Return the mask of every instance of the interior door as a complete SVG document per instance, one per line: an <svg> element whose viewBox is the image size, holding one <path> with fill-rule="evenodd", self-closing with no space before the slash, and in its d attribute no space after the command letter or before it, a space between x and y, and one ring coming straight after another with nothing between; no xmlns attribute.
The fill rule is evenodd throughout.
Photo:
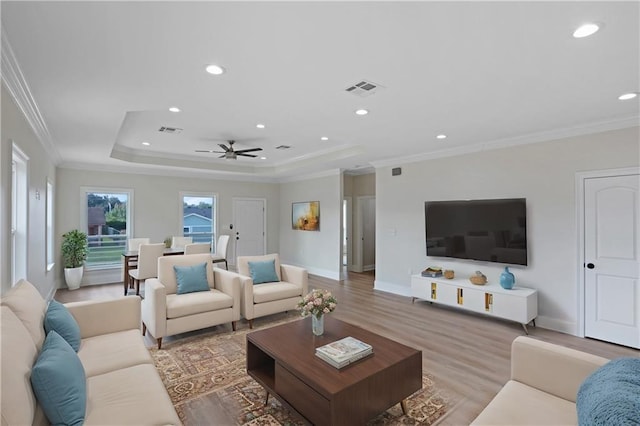
<svg viewBox="0 0 640 426"><path fill-rule="evenodd" d="M375 269L375 201L376 203L375 197L363 197L362 204L362 240L362 260L363 270L367 271Z"/></svg>
<svg viewBox="0 0 640 426"><path fill-rule="evenodd" d="M640 175L589 178L584 181L585 259L584 277L585 287L585 336L633 347L640 348L640 282L639 278L640 260L639 224L640 216L639 188Z"/></svg>
<svg viewBox="0 0 640 426"><path fill-rule="evenodd" d="M235 256L232 257L233 265L237 256L246 256L261 255L265 254L266 246L265 241L265 205L266 203L264 199L256 199L236 198L233 202L234 228L231 233Z"/></svg>

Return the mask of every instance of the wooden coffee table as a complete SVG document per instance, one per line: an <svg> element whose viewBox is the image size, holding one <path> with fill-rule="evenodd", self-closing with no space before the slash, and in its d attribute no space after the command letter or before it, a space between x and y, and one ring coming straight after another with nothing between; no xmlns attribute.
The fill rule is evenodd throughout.
<svg viewBox="0 0 640 426"><path fill-rule="evenodd" d="M247 334L247 373L266 389L268 397L271 393L284 405L307 421L317 425L347 425L362 424L399 402L405 411L404 399L422 387L422 355L420 351L326 315L323 336L313 336L311 329L311 319L307 318ZM352 336L373 346L373 354L341 369L337 369L315 356L315 348L348 336Z"/></svg>

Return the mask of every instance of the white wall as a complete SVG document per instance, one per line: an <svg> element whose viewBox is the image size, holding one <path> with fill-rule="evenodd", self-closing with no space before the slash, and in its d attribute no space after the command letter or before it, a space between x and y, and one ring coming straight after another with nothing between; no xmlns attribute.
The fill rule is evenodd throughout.
<svg viewBox="0 0 640 426"><path fill-rule="evenodd" d="M46 257L46 190L47 176L54 184L54 189L58 189L55 179L55 165L48 159L48 155L3 84L1 91L1 109L2 122L0 138L2 146L0 150L2 152L0 165L2 181L2 193L0 197L0 207L2 211L0 242L1 247L0 254L1 262L0 277L2 294L11 287L11 247L10 243L11 223L9 212L11 211L11 183L12 141L29 157L28 168L28 207L27 228L28 232L27 255L27 279L38 288L43 297L50 297L54 292L56 271L60 266L58 261L52 271L47 272ZM36 191L41 196L36 199Z"/></svg>
<svg viewBox="0 0 640 426"><path fill-rule="evenodd" d="M152 242L162 242L166 236L182 235L181 220L181 205L180 192L207 192L217 194L219 234L233 234L229 227L232 222L232 197L248 197L265 198L267 202L267 218L266 239L268 252L277 252L279 248L279 222L280 208L278 184L161 176L59 168L57 179L58 184L56 201L57 207L57 227L59 235L72 229L80 227L81 209L81 186L132 189L134 193L134 206L133 231L136 237L149 237ZM120 281L120 275L100 273L86 273L82 284L89 283L94 284ZM59 275L59 285L64 285L63 276ZM231 239L230 245L236 240Z"/></svg>
<svg viewBox="0 0 640 426"><path fill-rule="evenodd" d="M334 279L340 279L341 259L341 241L342 181L340 173L336 172L329 176L284 183L280 184L280 200L281 204L280 227L280 254L282 262L305 267L310 273ZM291 208L292 202L320 201L320 231L301 231L292 229Z"/></svg>
<svg viewBox="0 0 640 426"><path fill-rule="evenodd" d="M381 167L376 170L377 223L376 288L408 295L410 288L410 273L418 273L427 266L437 265L455 270L457 277L468 277L476 270L480 270L487 275L490 282L497 282L502 269L500 264L426 257L425 241L424 202L430 200L501 198L525 197L527 201L527 223L529 258L529 266L510 268L515 275L517 285L539 289L539 325L573 334L577 334L577 249L576 172L638 166L640 162L639 141L639 127L596 134L414 163L402 165L402 175L391 177L391 167Z"/></svg>

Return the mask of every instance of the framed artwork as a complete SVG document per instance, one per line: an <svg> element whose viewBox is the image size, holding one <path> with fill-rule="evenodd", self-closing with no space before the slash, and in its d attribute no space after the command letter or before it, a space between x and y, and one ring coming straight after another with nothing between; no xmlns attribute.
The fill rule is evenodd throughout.
<svg viewBox="0 0 640 426"><path fill-rule="evenodd" d="M320 224L319 201L311 201L309 202L296 202L292 203L292 229L296 230L311 231L319 231Z"/></svg>

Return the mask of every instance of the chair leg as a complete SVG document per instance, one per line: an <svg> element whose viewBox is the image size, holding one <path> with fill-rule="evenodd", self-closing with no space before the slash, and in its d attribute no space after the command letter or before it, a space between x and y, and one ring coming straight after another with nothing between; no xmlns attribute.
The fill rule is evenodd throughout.
<svg viewBox="0 0 640 426"><path fill-rule="evenodd" d="M140 281L139 279L135 279L136 293L137 296L139 296L140 285Z"/></svg>
<svg viewBox="0 0 640 426"><path fill-rule="evenodd" d="M157 338L158 349L161 349L162 339L162 337L158 337L160 338Z"/></svg>
<svg viewBox="0 0 640 426"><path fill-rule="evenodd" d="M225 269L228 270L228 264L226 260L224 261L225 263Z"/></svg>
<svg viewBox="0 0 640 426"><path fill-rule="evenodd" d="M250 319L248 320L250 329L254 328L253 327L253 321L254 320Z"/></svg>
<svg viewBox="0 0 640 426"><path fill-rule="evenodd" d="M145 323L143 321L142 326L142 335L145 336L146 334L147 328Z"/></svg>
<svg viewBox="0 0 640 426"><path fill-rule="evenodd" d="M126 277L124 281L124 296L126 296L128 292L129 281L129 277Z"/></svg>
<svg viewBox="0 0 640 426"><path fill-rule="evenodd" d="M231 323L232 327L232 331L236 331L236 321L232 321Z"/></svg>

